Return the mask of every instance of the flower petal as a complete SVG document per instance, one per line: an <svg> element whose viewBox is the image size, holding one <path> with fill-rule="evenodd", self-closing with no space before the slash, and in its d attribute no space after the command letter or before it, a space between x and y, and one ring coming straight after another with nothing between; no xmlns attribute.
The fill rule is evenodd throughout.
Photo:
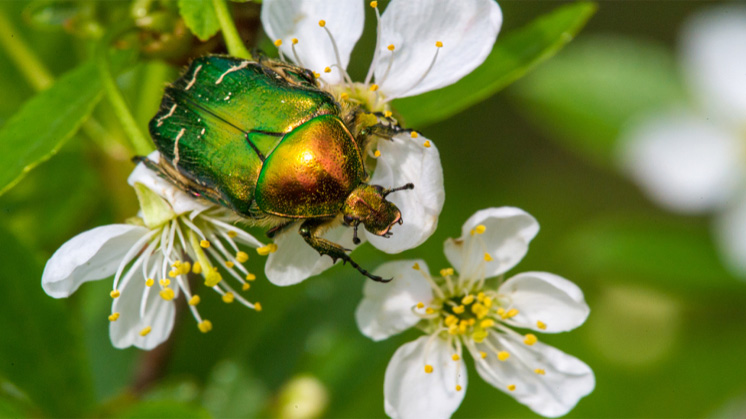
<svg viewBox="0 0 746 419"><path fill-rule="evenodd" d="M486 345L478 344L476 348L488 354L483 360L479 353L472 353L478 374L486 381L498 389L508 394L538 414L549 417L562 416L571 410L581 398L590 393L595 388L595 377L590 367L578 359L550 346L537 342L530 346L523 343L519 337L511 335L492 335L487 338L494 347L508 352L510 356L506 361L499 361L495 353Z"/></svg>
<svg viewBox="0 0 746 419"><path fill-rule="evenodd" d="M265 267L265 273L270 282L279 286L294 285L308 278L319 274L332 266L332 259L327 256L320 256L318 252L306 243L297 231L301 223L297 223L287 228L275 237L274 241L277 246L277 250L269 255ZM340 225L326 231L321 237L338 244L347 249L353 249L357 246L352 243L353 229ZM365 240L362 236L361 243Z"/></svg>
<svg viewBox="0 0 746 419"><path fill-rule="evenodd" d="M419 246L432 235L437 226L438 218L443 207L445 195L442 168L437 148L424 137L413 138L408 134L399 134L389 141L380 139L377 148L380 154L370 183L388 188L399 187L409 183L414 184L414 189L395 192L387 198L401 210L403 224L394 226L390 231L394 234L388 238L366 233L367 238L375 247L388 253L396 253ZM427 141L428 147L424 145Z"/></svg>
<svg viewBox="0 0 746 419"><path fill-rule="evenodd" d="M729 205L723 213L718 216L714 225L717 241L725 261L735 274L743 278L746 277L746 195L742 194Z"/></svg>
<svg viewBox="0 0 746 419"><path fill-rule="evenodd" d="M64 298L76 291L81 284L88 281L106 278L114 274L126 253L135 243L149 232L146 228L139 226L119 224L98 227L80 234L65 243L57 250L46 264L42 277L42 287L47 294L55 298Z"/></svg>
<svg viewBox="0 0 746 419"><path fill-rule="evenodd" d="M683 112L677 112L645 118L621 136L622 164L652 200L671 210L693 213L706 211L723 204L731 195L744 172L741 167L743 147L737 136L699 117Z"/></svg>
<svg viewBox="0 0 746 419"><path fill-rule="evenodd" d="M583 293L578 286L564 278L550 273L542 272L529 272L516 275L504 282L499 288L498 293L507 297L511 308L517 309L519 313L506 322L517 327L531 329L541 332L553 333L571 330L584 323L589 314L590 310L584 299Z"/></svg>
<svg viewBox="0 0 746 419"><path fill-rule="evenodd" d="M491 51L497 37L502 21L502 13L495 0L462 0L458 1L438 0L417 1L409 0L392 0L381 17L381 38L375 72L376 80L381 86L381 92L388 97L401 97L412 96L449 85L456 82L482 64ZM438 57L427 75L422 79L437 52ZM392 60L392 53L386 48L393 43L395 47ZM442 48L436 48L436 42L442 42ZM387 69L391 61L391 69Z"/></svg>
<svg viewBox="0 0 746 419"><path fill-rule="evenodd" d="M142 297L146 289L145 280L141 275L136 274L129 281L120 288L121 295L114 302L112 306L112 313L119 313L119 318L115 321L110 323L110 338L114 346L121 349L133 346L146 350L153 349L168 338L174 326L175 312L175 306L174 301L166 301L160 297L158 284L149 289L144 316L140 316ZM150 332L141 337L141 332L147 327L150 327ZM178 294L178 286L173 289Z"/></svg>
<svg viewBox="0 0 746 419"><path fill-rule="evenodd" d="M426 263L421 260L409 260L385 263L374 270L373 274L386 278L394 278L390 283L383 283L366 280L363 291L363 299L356 309L356 320L359 328L363 334L376 341L380 341L416 325L421 319L412 310L418 302L429 303L433 297L431 287L421 272L412 268L415 263L419 264L419 269L429 275Z"/></svg>
<svg viewBox="0 0 746 419"><path fill-rule="evenodd" d="M454 268L460 273L460 277L467 279L487 278L497 276L507 271L516 265L527 252L529 243L538 233L539 226L536 220L529 214L519 208L511 207L500 207L480 210L469 218L462 228L462 236L458 239L449 238L444 244L444 250L447 258ZM484 232L480 234L472 234L472 230L479 226L484 226ZM489 253L491 260L486 262L485 253Z"/></svg>
<svg viewBox="0 0 746 419"><path fill-rule="evenodd" d="M215 205L207 201L198 199L186 193L148 168L143 163L139 163L128 178L128 182L132 187L136 183L142 184L166 200L177 215L193 211L203 211L210 208ZM160 157L159 151L153 151L147 158L157 163Z"/></svg>
<svg viewBox="0 0 746 419"><path fill-rule="evenodd" d="M396 351L386 369L384 383L385 413L392 418L448 418L456 411L463 399L467 381L467 373L463 360L455 361L451 359L453 350L447 342L437 337L423 336L416 340L405 344ZM431 365L433 369L432 373L425 373L425 365ZM455 390L457 383L464 388L460 391Z"/></svg>
<svg viewBox="0 0 746 419"><path fill-rule="evenodd" d="M709 111L707 119L734 122L738 128L746 124L746 78L743 71L746 66L746 10L743 6L735 7L726 7L714 8L698 15L683 28L683 64L691 83Z"/></svg>
<svg viewBox="0 0 746 419"><path fill-rule="evenodd" d="M282 40L281 50L287 58L295 60L292 48L292 38L299 39L295 49L301 62L297 64L321 74L324 81L333 84L337 84L343 81L342 74L336 66L337 60L330 38L324 29L319 26L319 20L326 20L326 27L331 33L337 46L342 67L346 70L351 52L362 33L364 24L364 3L360 1L338 0L310 1L298 0L264 0L260 16L264 29L272 40ZM331 67L331 72L325 74L323 70L327 66Z"/></svg>

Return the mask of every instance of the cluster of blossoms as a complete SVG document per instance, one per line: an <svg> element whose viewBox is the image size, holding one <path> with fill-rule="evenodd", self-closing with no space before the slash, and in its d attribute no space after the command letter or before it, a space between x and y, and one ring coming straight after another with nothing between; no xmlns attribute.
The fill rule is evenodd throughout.
<svg viewBox="0 0 746 419"><path fill-rule="evenodd" d="M552 417L564 415L595 387L593 371L583 362L541 342L534 333L520 334L513 327L546 333L564 332L580 326L590 313L582 292L575 284L554 274L543 272L520 273L503 282L502 276L522 259L539 228L534 218L518 208L502 207L479 211L466 221L459 239L450 239L445 242L445 255L453 267L440 270L440 277L432 277L424 260L389 262L378 268L375 273L395 278L391 284L366 283L363 298L355 317L362 333L375 340L382 340L415 326L427 334L398 348L387 368L384 385L386 414L394 418L427 417L448 417L457 409L463 399L467 381L464 353L468 352L474 360L477 372L488 383L512 396L539 414Z"/></svg>
<svg viewBox="0 0 746 419"><path fill-rule="evenodd" d="M726 260L738 275L746 276L746 141L746 53L746 8L739 6L729 6L710 10L697 16L686 25L682 33L681 64L693 101L692 105L681 104L675 109L652 113L632 123L622 135L620 152L624 167L652 199L667 209L690 214L716 212L715 235Z"/></svg>

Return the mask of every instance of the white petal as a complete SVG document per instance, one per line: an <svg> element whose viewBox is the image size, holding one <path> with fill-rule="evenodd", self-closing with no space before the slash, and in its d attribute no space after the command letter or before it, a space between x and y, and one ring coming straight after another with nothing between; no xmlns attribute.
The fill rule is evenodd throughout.
<svg viewBox="0 0 746 419"><path fill-rule="evenodd" d="M367 238L375 247L388 253L396 253L419 246L432 235L437 226L438 218L443 207L445 195L442 168L437 148L429 141L430 148L423 145L428 140L421 136L415 139L407 134L401 134L389 141L381 139L378 143L379 157L370 183L388 188L399 187L409 183L414 184L414 189L394 192L386 198L397 205L402 214L403 225L394 225L391 230L392 236L388 238L366 233Z"/></svg>
<svg viewBox="0 0 746 419"><path fill-rule="evenodd" d="M277 250L269 255L265 267L265 273L270 282L279 286L294 285L312 276L317 275L332 266L332 259L328 256L321 257L318 252L308 245L298 232L301 223L297 223L287 228L281 233L276 236L274 241L277 246ZM321 237L338 244L347 249L353 249L357 246L352 243L353 229L339 225L326 231Z"/></svg>
<svg viewBox="0 0 746 419"><path fill-rule="evenodd" d="M151 287L148 295L144 317L140 317L140 306L145 288L145 278L136 274L120 289L121 295L113 301L112 312L120 314L118 319L110 324L110 338L114 346L121 349L133 346L146 350L153 349L168 338L173 328L175 316L175 306L174 301L167 301L162 299L159 294L160 289L157 284ZM139 334L148 325L152 330L144 337Z"/></svg>
<svg viewBox="0 0 746 419"><path fill-rule="evenodd" d="M579 287L566 279L550 273L542 272L527 272L515 276L509 279L499 287L498 293L508 297L510 307L517 309L519 313L508 322L518 327L531 329L541 332L553 333L571 330L583 324L589 314L590 310ZM546 325L545 330L537 326L539 321Z"/></svg>
<svg viewBox="0 0 746 419"><path fill-rule="evenodd" d="M723 120L733 122L742 127L746 122L746 75L743 70L746 66L746 8L730 6L711 9L698 15L686 25L683 31L683 45L684 67L691 83L710 112L707 116L712 120Z"/></svg>
<svg viewBox="0 0 746 419"><path fill-rule="evenodd" d="M501 207L480 210L469 218L462 228L462 236L457 239L449 238L444 244L444 251L448 260L459 273L461 278L469 279L486 278L497 276L507 271L516 265L527 252L529 243L538 233L539 226L536 220L529 214L519 208L509 207ZM471 234L472 230L482 224L485 228L484 234ZM485 261L485 253L489 253L492 261Z"/></svg>
<svg viewBox="0 0 746 419"><path fill-rule="evenodd" d="M498 4L493 0L461 0L457 1L439 0L392 0L383 14L381 20L381 40L375 74L382 93L388 97L400 97L411 96L446 86L456 82L482 64L491 51L502 23L502 15ZM393 43L395 47L391 68L387 77L383 79L392 56L387 47ZM425 78L418 83L429 67L437 50L438 54L436 62ZM436 48L436 42L442 42L442 48Z"/></svg>
<svg viewBox="0 0 746 419"><path fill-rule="evenodd" d="M181 190L174 185L146 167L143 163L139 163L128 178L128 183L133 186L135 183L139 183L147 187L167 201L177 215L193 211L203 211L215 205L206 201L197 199ZM154 151L147 157L151 160L157 162L160 156L158 151Z"/></svg>
<svg viewBox="0 0 746 419"><path fill-rule="evenodd" d="M324 81L328 83L337 84L342 81L342 73L335 67L337 60L330 38L324 29L319 26L319 20L325 20L327 29L332 33L338 49L342 68L347 69L351 51L362 33L364 24L364 5L363 1L337 0L312 1L302 0L265 0L262 5L261 20L264 28L270 38L274 41L279 39L283 41L281 49L287 59L295 60L291 47L293 38L297 38L299 42L295 47L301 62L297 64L321 74ZM333 70L329 73L324 73L324 68L328 66Z"/></svg>
<svg viewBox="0 0 746 419"><path fill-rule="evenodd" d="M46 293L55 298L61 298L69 296L84 282L105 278L115 274L117 268L130 247L147 234L150 230L140 226L118 224L98 227L80 234L63 244L54 254L46 264L42 277L42 286Z"/></svg>
<svg viewBox="0 0 746 419"><path fill-rule="evenodd" d="M737 136L699 117L682 112L649 117L632 126L621 138L622 164L652 200L671 210L693 213L705 211L722 204L731 196L743 172L741 168L743 147Z"/></svg>
<svg viewBox="0 0 746 419"><path fill-rule="evenodd" d="M451 359L453 351L445 341L437 337L430 340L430 336L423 336L416 340L403 345L396 351L386 369L384 383L385 413L392 418L448 418L455 412L463 399L466 388L467 374L463 360L455 361ZM424 369L427 364L433 366L433 372L428 374ZM460 391L455 391L457 383L464 388Z"/></svg>
<svg viewBox="0 0 746 419"><path fill-rule="evenodd" d="M427 305L433 298L431 287L422 274L429 274L426 263L421 260L409 260L385 263L374 270L372 274L387 278L394 278L390 283L383 283L366 280L363 291L363 299L356 309L356 318L357 324L362 333L376 341L382 340L399 333L415 325L420 321L420 317L413 313L413 309L419 301ZM419 264L421 272L412 268L415 263Z"/></svg>
<svg viewBox="0 0 746 419"><path fill-rule="evenodd" d="M729 205L723 213L717 218L714 226L717 240L725 261L735 274L742 277L746 277L746 196L742 192L741 196Z"/></svg>
<svg viewBox="0 0 746 419"><path fill-rule="evenodd" d="M483 360L479 354L472 354L475 360L477 372L483 379L498 389L512 396L538 414L549 417L562 416L571 410L581 398L590 393L595 388L595 378L591 368L576 358L545 344L538 342L531 346L526 345L517 337L502 335L498 337L494 334L487 338L497 349L507 351L511 356L505 361L499 361L494 353L485 345L477 345L478 349L485 352L489 355ZM544 370L545 374L541 375L535 372L536 368ZM511 385L516 385L512 392L507 388Z"/></svg>

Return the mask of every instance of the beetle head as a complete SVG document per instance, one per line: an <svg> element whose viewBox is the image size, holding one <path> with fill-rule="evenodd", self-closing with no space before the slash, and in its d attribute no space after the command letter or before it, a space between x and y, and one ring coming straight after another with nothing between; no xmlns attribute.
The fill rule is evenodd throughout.
<svg viewBox="0 0 746 419"><path fill-rule="evenodd" d="M362 223L369 232L381 236L387 237L391 235L390 230L394 224L403 222L400 210L392 203L386 200L387 195L398 190L413 189L414 185L410 183L398 188L386 189L378 185L373 185L361 184L348 196L342 209L344 217L343 220L346 225L355 227L354 243L359 243L357 236L357 226Z"/></svg>

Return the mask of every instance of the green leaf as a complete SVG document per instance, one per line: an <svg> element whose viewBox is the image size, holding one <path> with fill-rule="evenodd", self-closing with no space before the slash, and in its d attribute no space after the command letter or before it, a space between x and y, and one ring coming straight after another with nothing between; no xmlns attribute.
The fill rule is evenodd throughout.
<svg viewBox="0 0 746 419"><path fill-rule="evenodd" d="M211 0L179 0L178 4L179 10L187 26L200 40L205 41L215 35L221 27Z"/></svg>
<svg viewBox="0 0 746 419"><path fill-rule="evenodd" d="M210 418L210 414L203 408L194 404L187 404L174 401L145 401L135 405L116 416L122 418Z"/></svg>
<svg viewBox="0 0 746 419"><path fill-rule="evenodd" d="M92 387L82 344L82 332L72 313L65 309L65 304L46 295L39 284L43 265L5 228L0 226L0 235L3 239L3 250L0 254L0 264L3 268L3 279L0 283L0 294L3 298L0 308L0 322L4 331L0 336L0 374L9 380L52 417L80 416L92 402Z"/></svg>
<svg viewBox="0 0 746 419"><path fill-rule="evenodd" d="M39 93L24 104L20 111L10 118L0 130L0 195L16 184L29 171L55 154L61 145L75 133L83 122L90 114L100 98L102 89L96 66L92 63L86 63L64 75L50 88Z"/></svg>
<svg viewBox="0 0 746 419"><path fill-rule="evenodd" d="M578 41L561 54L518 84L514 91L524 106L525 112L544 126L567 147L588 157L593 161L606 165L613 161L617 138L624 125L634 116L652 109L658 109L685 100L674 57L669 50L651 42L617 37L605 36Z"/></svg>
<svg viewBox="0 0 746 419"><path fill-rule="evenodd" d="M597 7L594 3L581 2L561 7L550 13L535 20L526 26L497 40L495 47L484 63L474 71L455 84L435 91L413 97L396 100L393 105L405 119L407 126L420 128L447 118L486 99L521 77L540 63L554 55L557 51L570 42L595 12Z"/></svg>

